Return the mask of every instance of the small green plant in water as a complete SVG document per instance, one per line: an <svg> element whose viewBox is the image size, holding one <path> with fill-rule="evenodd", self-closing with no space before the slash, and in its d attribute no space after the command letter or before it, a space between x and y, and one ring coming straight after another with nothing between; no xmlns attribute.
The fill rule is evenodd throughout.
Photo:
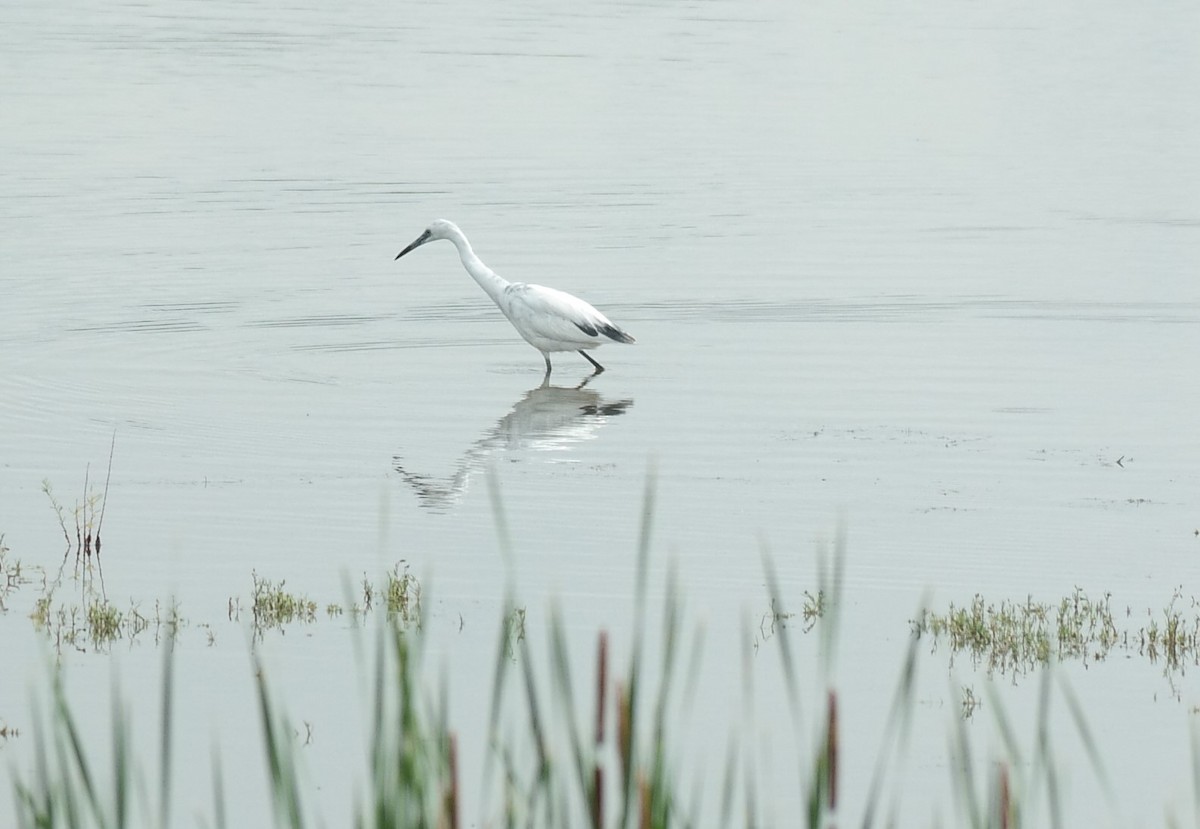
<svg viewBox="0 0 1200 829"><path fill-rule="evenodd" d="M405 625L416 624L419 628L421 617L421 587L415 576L411 573L407 564L401 562L396 564L393 570L387 574L386 595L387 612L390 617L396 617Z"/></svg>
<svg viewBox="0 0 1200 829"><path fill-rule="evenodd" d="M802 617L805 623L804 629L806 633L816 624L817 620L823 617L826 611L826 598L824 590L818 590L815 595L806 589L803 594L804 600L802 611Z"/></svg>
<svg viewBox="0 0 1200 829"><path fill-rule="evenodd" d="M125 615L109 602L104 600L93 600L88 606L86 614L88 629L91 640L99 646L105 646L121 636L125 621Z"/></svg>
<svg viewBox="0 0 1200 829"><path fill-rule="evenodd" d="M1051 658L1079 660L1085 663L1106 659L1113 650L1135 651L1153 663L1162 662L1164 674L1168 677L1200 662L1200 603L1192 596L1190 610L1186 608L1182 588L1176 589L1166 607L1158 614L1148 611L1148 622L1138 630L1118 626L1111 607L1111 593L1094 599L1078 587L1056 603L1035 602L1031 597L1022 602L1003 601L991 604L977 594L968 605L959 607L952 603L944 614L925 610L912 624L916 637L929 636L935 649L940 641L948 644L952 655L966 652L977 667L1016 678L1046 664Z"/></svg>
<svg viewBox="0 0 1200 829"><path fill-rule="evenodd" d="M515 658L516 649L520 643L524 641L526 633L525 627L526 617L526 609L522 607L514 607L512 611L505 619L505 653L510 658Z"/></svg>
<svg viewBox="0 0 1200 829"><path fill-rule="evenodd" d="M962 715L963 719L969 719L974 715L975 711L981 703L976 696L972 687L964 685L961 689L961 695L960 699Z"/></svg>
<svg viewBox="0 0 1200 829"><path fill-rule="evenodd" d="M278 628L293 622L313 622L316 616L317 606L316 602L305 596L288 592L284 589L286 583L283 579L277 583L258 577L256 572L252 572L253 589L252 602L253 626L258 633L270 628Z"/></svg>
<svg viewBox="0 0 1200 829"><path fill-rule="evenodd" d="M8 557L10 550L4 543L4 535L0 533L0 614L8 610L6 599L11 594L40 579L44 584L46 577L41 567L25 567L20 559Z"/></svg>

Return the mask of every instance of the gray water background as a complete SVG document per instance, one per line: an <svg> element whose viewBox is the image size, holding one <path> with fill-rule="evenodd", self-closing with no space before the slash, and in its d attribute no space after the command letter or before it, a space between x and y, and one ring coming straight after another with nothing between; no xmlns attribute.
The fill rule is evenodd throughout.
<svg viewBox="0 0 1200 829"><path fill-rule="evenodd" d="M0 530L22 561L57 568L62 542L41 482L70 500L116 445L104 538L107 593L139 603L175 594L186 617L212 624L216 643L179 649L181 750L205 771L212 745L222 747L231 798L250 816L267 814L256 732L245 630L223 620L230 595L247 595L251 570L323 599L340 600L344 584L406 560L428 588L433 672L446 671L467 756L480 758L497 620L508 584L540 624L557 596L584 664L599 627L627 642L638 525L648 471L656 469L654 595L673 559L692 620L705 628L703 671L693 719L720 727L685 737L722 758L729 730L765 741L784 712L770 690L747 725L734 670L767 605L760 549L770 549L786 596L816 589L817 556L844 527L848 556L838 664L846 749L845 803L862 797L915 610L972 597L1055 600L1079 586L1137 614L1195 590L1200 496L1196 363L1200 352L1200 14L1191 4L699 3L315 4L8 2L0 11ZM1168 679L1141 659L1063 667L1095 722L1124 818L1156 825L1165 810L1190 808L1188 730L1199 695L1190 675ZM260 645L294 716L315 728L306 756L324 817L334 826L348 813L364 727L344 623L328 623ZM595 353L610 370L577 392L589 366L575 354L557 356L553 391L538 391L543 367L440 242L393 263L395 254L437 216L457 221L486 263L510 279L551 285L587 298L639 338ZM906 815L953 814L944 749L960 686L987 680L937 653L923 667L912 756L900 787ZM31 764L30 701L44 695L48 649L20 612L1 616L0 717L27 732L2 748L12 768ZM113 655L67 654L67 687L105 735L110 676L156 700L158 649L142 645ZM1062 741L1072 813L1087 821L1110 816L1068 731ZM995 684L1029 737L1037 681ZM485 477L493 469L514 541L511 565L501 552ZM181 817L206 807L207 774L179 781ZM772 781L776 825L787 825L795 801L783 771ZM971 721L982 745L996 742L984 716Z"/></svg>

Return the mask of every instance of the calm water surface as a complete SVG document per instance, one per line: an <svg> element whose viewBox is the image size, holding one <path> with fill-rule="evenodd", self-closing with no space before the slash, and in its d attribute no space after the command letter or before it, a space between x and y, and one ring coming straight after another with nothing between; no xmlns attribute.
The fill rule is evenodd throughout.
<svg viewBox="0 0 1200 829"><path fill-rule="evenodd" d="M345 582L407 560L428 588L436 666L447 671L465 756L481 758L496 618L511 583L537 626L557 596L584 663L600 626L627 642L638 524L648 470L656 468L654 594L674 558L693 623L706 627L703 679L691 719L722 723L715 747L704 732L682 737L722 757L729 729L765 743L785 709L767 679L749 719L730 671L767 604L759 550L771 550L787 597L816 588L817 552L844 526L849 554L837 682L843 696L848 811L863 797L915 608L972 597L1056 600L1078 586L1137 614L1198 590L1200 279L1200 18L1190 3L963 6L953 4L601 3L573 12L548 3L312 5L13 3L0 11L0 531L14 558L55 569L62 551L43 480L69 501L116 447L104 534L108 596L141 603L176 594L188 619L213 624L214 646L195 633L180 651L181 754L204 761L221 746L231 798L247 816L266 816L261 759L243 735L257 732L245 631L223 618L230 595L248 595L251 570L332 602ZM1093 720L1118 798L1114 822L1156 823L1192 802L1187 737L1200 689L1137 658L1064 669ZM349 812L364 725L346 630L334 622L271 640L262 649L294 718L314 725L306 759L323 815L334 826ZM548 284L586 297L639 338L595 354L611 370L579 390L589 366L576 354L557 356L552 388L540 388L542 366L441 243L393 263L395 254L438 215L458 221L485 262L509 279ZM987 681L941 655L923 660L911 756L896 787L903 815L954 821L945 748L961 685ZM9 768L30 768L29 700L44 695L48 650L11 599L0 626L8 656L0 682L0 719L27 732L2 747ZM105 713L111 674L141 695L157 687L158 649L143 646L105 656L71 653L64 658L68 689L86 710ZM1060 739L1070 813L1080 824L1110 817L1067 727ZM1036 683L996 684L1023 737L1032 739ZM207 776L179 780L182 817L208 808ZM515 553L502 555L486 479L497 480ZM797 807L780 772L773 821L788 826ZM982 746L999 744L985 715L969 725Z"/></svg>

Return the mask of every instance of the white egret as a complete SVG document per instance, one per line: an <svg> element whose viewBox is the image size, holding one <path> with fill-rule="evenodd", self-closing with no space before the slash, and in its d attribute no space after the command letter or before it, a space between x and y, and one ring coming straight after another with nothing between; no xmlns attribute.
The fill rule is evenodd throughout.
<svg viewBox="0 0 1200 829"><path fill-rule="evenodd" d="M613 323L602 313L585 301L559 290L532 284L508 282L485 265L474 252L467 238L455 224L447 220L439 219L431 223L423 233L396 256L396 260L428 242L444 239L453 242L467 271L494 302L526 341L541 352L545 360L547 379L551 371L550 352L577 351L594 366L596 375L605 369L585 351L609 342L635 343L634 337Z"/></svg>

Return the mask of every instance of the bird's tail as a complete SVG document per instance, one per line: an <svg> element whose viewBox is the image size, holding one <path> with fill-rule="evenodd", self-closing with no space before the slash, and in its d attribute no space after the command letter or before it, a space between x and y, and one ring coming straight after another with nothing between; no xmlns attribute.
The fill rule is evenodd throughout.
<svg viewBox="0 0 1200 829"><path fill-rule="evenodd" d="M615 325L610 324L598 327L599 333L616 342L628 344L632 344L637 341L632 335Z"/></svg>

